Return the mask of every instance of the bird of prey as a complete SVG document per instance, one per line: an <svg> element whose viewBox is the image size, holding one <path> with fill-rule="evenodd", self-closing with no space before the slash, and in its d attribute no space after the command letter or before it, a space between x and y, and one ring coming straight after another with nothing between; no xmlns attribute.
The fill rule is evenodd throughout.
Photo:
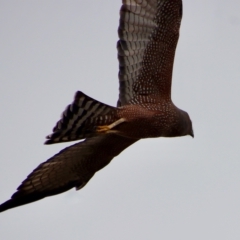
<svg viewBox="0 0 240 240"><path fill-rule="evenodd" d="M78 190L85 186L95 173L107 165L111 160L125 149L140 139L158 137L175 137L189 135L193 137L192 123L187 113L174 105L171 99L171 82L175 51L179 36L179 32L182 15L182 0L122 0L122 5L120 11L120 18L118 31L119 39L117 46L119 65L119 98L116 108L99 102L79 91L75 95L74 100L63 113L61 118L53 129L53 133L47 136L46 144L50 144L83 139L86 139L64 149L54 156L41 164L25 179L9 200L0 205L0 212L50 196L64 192L74 187Z"/></svg>

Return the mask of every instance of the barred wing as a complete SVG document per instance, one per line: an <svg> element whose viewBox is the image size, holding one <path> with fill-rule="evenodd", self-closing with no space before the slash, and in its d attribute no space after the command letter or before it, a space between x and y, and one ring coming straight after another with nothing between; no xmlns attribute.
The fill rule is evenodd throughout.
<svg viewBox="0 0 240 240"><path fill-rule="evenodd" d="M123 0L123 4L120 11L120 20L118 32L119 36L119 40L117 44L119 64L119 78L120 90L118 104L119 106L131 103L143 103L148 101L149 97L157 98L162 97L170 97L171 93L171 85L172 71L175 51L179 35L179 31L182 14L182 0Z"/></svg>
<svg viewBox="0 0 240 240"><path fill-rule="evenodd" d="M45 162L39 165L22 183L18 188L16 192L12 195L11 199L0 205L0 212L19 206L39 200L43 198L64 192L74 187L78 190L85 186L86 184L96 172L104 167L116 156L126 148L138 140L134 139L130 139L111 134L110 134L100 136L86 139L86 140L66 148Z"/></svg>

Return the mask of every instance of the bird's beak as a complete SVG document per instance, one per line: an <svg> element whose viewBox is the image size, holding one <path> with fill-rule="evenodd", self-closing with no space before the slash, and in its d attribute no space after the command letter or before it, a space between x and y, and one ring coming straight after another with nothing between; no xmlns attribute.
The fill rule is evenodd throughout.
<svg viewBox="0 0 240 240"><path fill-rule="evenodd" d="M193 129L192 129L189 135L193 138L194 138L194 134Z"/></svg>

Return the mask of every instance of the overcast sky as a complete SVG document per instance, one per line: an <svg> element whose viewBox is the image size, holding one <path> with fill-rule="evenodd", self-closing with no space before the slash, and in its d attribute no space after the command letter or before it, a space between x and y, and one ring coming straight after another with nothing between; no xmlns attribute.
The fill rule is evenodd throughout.
<svg viewBox="0 0 240 240"><path fill-rule="evenodd" d="M195 138L190 137L167 139L163 138L143 140L126 150L92 178L85 188L78 192L74 190L5 212L0 215L0 239L9 240L44 239L75 240L79 239L90 240L100 239L109 240L141 240L152 239L175 240L238 240L240 235L240 147L239 143L240 121L239 103L240 99L240 0L183 0L183 18L179 43L177 49L174 67L172 97L175 104L189 113L193 123ZM43 1L21 0L0 0L0 127L0 202L4 202L14 193L16 188L36 166L70 144L59 144L52 146L44 146L43 142L67 105L71 103L75 92L79 90L96 99L111 105L116 105L118 94L118 67L116 47L120 0L107 0L95 1L83 0L73 1L53 0Z"/></svg>

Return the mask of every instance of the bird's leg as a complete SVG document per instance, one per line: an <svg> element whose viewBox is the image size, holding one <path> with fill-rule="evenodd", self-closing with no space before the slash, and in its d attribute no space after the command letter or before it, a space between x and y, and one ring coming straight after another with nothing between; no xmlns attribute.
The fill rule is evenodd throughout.
<svg viewBox="0 0 240 240"><path fill-rule="evenodd" d="M113 128L122 123L126 121L126 119L122 118L119 119L111 124L109 125L98 126L96 130L96 132L101 133L108 132Z"/></svg>

